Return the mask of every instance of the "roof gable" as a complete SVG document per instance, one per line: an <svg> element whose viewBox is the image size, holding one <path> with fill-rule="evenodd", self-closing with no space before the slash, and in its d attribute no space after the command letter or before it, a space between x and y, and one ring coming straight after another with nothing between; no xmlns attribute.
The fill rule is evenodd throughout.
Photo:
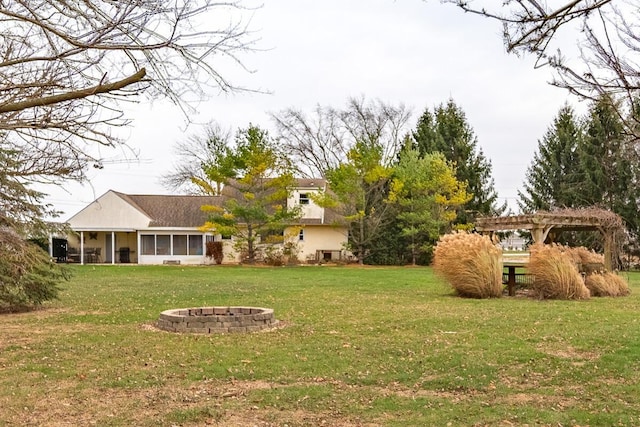
<svg viewBox="0 0 640 427"><path fill-rule="evenodd" d="M122 198L120 193L110 190L98 198L68 220L71 228L76 230L89 229L135 229L147 227L151 219L146 213Z"/></svg>

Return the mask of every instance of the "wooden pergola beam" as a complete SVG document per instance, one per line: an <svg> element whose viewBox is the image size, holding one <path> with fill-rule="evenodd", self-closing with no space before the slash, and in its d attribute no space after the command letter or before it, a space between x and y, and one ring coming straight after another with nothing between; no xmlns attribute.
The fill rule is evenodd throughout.
<svg viewBox="0 0 640 427"><path fill-rule="evenodd" d="M476 231L482 234L492 234L499 231L530 230L534 243L544 243L551 230L564 231L599 231L603 237L604 247L605 268L611 272L613 264L615 233L617 229L606 225L607 223L596 217L589 217L557 214L545 212L533 214L502 217L485 217L477 218L475 224Z"/></svg>

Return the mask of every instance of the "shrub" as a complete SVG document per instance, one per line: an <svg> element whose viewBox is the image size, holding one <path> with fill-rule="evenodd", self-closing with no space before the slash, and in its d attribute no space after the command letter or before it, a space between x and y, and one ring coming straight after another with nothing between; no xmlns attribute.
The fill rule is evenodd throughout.
<svg viewBox="0 0 640 427"><path fill-rule="evenodd" d="M37 245L24 240L14 231L3 226L0 230L0 310L20 310L32 305L39 305L45 302L56 298L59 290L58 284L62 281L68 279L69 273L67 269L52 262L48 254Z"/></svg>
<svg viewBox="0 0 640 427"><path fill-rule="evenodd" d="M223 242L219 241L210 241L206 243L206 257L213 258L216 264L221 264L223 260Z"/></svg>
<svg viewBox="0 0 640 427"><path fill-rule="evenodd" d="M586 299L590 297L590 293L586 286L579 272L574 259L569 251L565 248L559 245L543 245L537 244L530 247L530 260L526 270L534 277L532 288L539 298L544 299Z"/></svg>
<svg viewBox="0 0 640 427"><path fill-rule="evenodd" d="M285 257L281 249L274 245L270 245L265 248L264 255L264 264L271 266L283 266L285 263Z"/></svg>
<svg viewBox="0 0 640 427"><path fill-rule="evenodd" d="M498 297L502 295L502 251L494 245L488 237L464 232L457 232L442 236L438 242L434 252L434 270L448 281L458 295L465 297L480 298Z"/></svg>
<svg viewBox="0 0 640 427"><path fill-rule="evenodd" d="M631 292L627 281L623 278L617 274L612 272L605 272L604 275L607 280L617 285L618 291L617 296L628 296Z"/></svg>

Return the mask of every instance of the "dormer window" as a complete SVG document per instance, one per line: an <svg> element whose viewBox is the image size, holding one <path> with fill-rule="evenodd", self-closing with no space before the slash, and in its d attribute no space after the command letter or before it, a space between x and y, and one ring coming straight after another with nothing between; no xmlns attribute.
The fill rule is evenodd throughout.
<svg viewBox="0 0 640 427"><path fill-rule="evenodd" d="M299 204L302 205L308 205L310 201L309 196L307 193L300 193L299 196Z"/></svg>

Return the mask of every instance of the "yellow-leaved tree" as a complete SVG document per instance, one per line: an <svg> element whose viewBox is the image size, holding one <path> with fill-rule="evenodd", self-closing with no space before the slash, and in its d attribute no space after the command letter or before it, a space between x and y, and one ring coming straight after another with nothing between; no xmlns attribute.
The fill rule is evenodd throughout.
<svg viewBox="0 0 640 427"><path fill-rule="evenodd" d="M395 168L388 201L395 203L398 209L396 217L401 234L407 241L407 247L410 252L412 264L416 265L418 257L422 254L431 252L439 236L450 230L452 222L456 219L458 208L468 202L473 196L466 191L467 183L456 179L454 167L449 163L441 153L429 153L421 157L418 150L408 147L401 152L399 161Z"/></svg>
<svg viewBox="0 0 640 427"><path fill-rule="evenodd" d="M216 173L215 177L209 177L213 181L224 179L222 194L224 201L221 206L203 206L204 210L210 212L209 220L201 228L206 231L214 231L219 234L233 236L236 241L236 249L244 254L248 263L254 263L258 254L258 242L265 241L268 235L280 235L285 227L300 216L300 206L287 206L287 199L296 183L289 160L265 131L256 126L251 125L246 129L239 130L236 136L235 147L228 150L225 156L220 157L220 164L216 167L208 166L204 172L208 174Z"/></svg>

